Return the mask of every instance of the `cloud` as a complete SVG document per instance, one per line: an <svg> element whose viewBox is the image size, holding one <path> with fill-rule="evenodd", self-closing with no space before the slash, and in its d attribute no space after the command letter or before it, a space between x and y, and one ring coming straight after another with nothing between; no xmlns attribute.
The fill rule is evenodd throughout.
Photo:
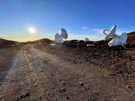
<svg viewBox="0 0 135 101"><path fill-rule="evenodd" d="M124 32L129 33L129 32L133 32L135 30L133 29L118 29L116 33L119 35L120 35Z"/></svg>
<svg viewBox="0 0 135 101"><path fill-rule="evenodd" d="M0 38L5 38L9 36L7 35L5 35L0 33Z"/></svg>
<svg viewBox="0 0 135 101"><path fill-rule="evenodd" d="M90 29L86 26L84 26L80 28L83 30L86 30Z"/></svg>
<svg viewBox="0 0 135 101"><path fill-rule="evenodd" d="M90 34L89 35L87 34L82 34L72 33L71 36L70 34L68 39L71 40L76 39L80 40L84 40L86 37L90 39L92 41L103 40L105 38L98 36L97 36L93 34L94 35Z"/></svg>
<svg viewBox="0 0 135 101"><path fill-rule="evenodd" d="M105 36L102 32L103 29L95 28L91 29L85 26L80 29L87 30L87 32L83 33L84 32L76 33L69 33L69 41L71 39L75 39L84 40L86 37L93 41L102 40L104 40Z"/></svg>
<svg viewBox="0 0 135 101"><path fill-rule="evenodd" d="M95 28L90 30L92 31L90 32L93 32L97 34L102 34L103 29Z"/></svg>
<svg viewBox="0 0 135 101"><path fill-rule="evenodd" d="M96 39L97 40L102 40L106 37L105 36L103 33L103 29L97 28L92 29L90 31L90 35L93 35Z"/></svg>

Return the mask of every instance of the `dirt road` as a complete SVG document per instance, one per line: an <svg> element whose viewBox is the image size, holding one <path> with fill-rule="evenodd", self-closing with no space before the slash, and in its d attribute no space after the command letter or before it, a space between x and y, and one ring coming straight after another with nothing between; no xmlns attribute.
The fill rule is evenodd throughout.
<svg viewBox="0 0 135 101"><path fill-rule="evenodd" d="M134 101L134 91L126 87L122 80L120 82L120 79L116 80L113 79L108 77L104 77L97 72L95 68L96 67L91 64L75 64L68 62L57 56L53 54L51 54L45 51L42 51L36 48L32 44L28 44L23 47L22 48L17 54L14 58L14 59L11 66L0 87L0 101Z"/></svg>

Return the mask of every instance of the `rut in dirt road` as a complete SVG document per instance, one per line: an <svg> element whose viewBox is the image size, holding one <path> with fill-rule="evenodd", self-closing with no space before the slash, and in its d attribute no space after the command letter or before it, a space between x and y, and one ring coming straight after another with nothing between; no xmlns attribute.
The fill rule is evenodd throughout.
<svg viewBox="0 0 135 101"><path fill-rule="evenodd" d="M66 77L68 81L68 79L72 79L71 76L72 71L68 71L70 70L65 66L71 64L63 63L61 62L63 61L59 61L59 58L54 56L47 53L42 52L36 49L31 46L26 46L19 52L18 52L17 56L16 56L12 66L7 75L0 89L0 96L3 101L3 99L6 101L13 100L22 100L27 99L31 100L38 99L42 97L44 97L49 100L49 96L51 96L55 95L54 88L56 88L62 91L62 92L65 91L65 88L61 87L61 85L59 85L59 82L62 82L62 85L64 82L62 81L63 77ZM25 99L25 95L30 95L28 96ZM57 63L57 67L53 66ZM55 99L58 97L54 96L54 100ZM62 72L65 71L67 72Z"/></svg>
<svg viewBox="0 0 135 101"><path fill-rule="evenodd" d="M15 59L12 64L11 68L8 72L8 74L5 79L0 88L0 101L105 101L109 100L110 101L114 101L114 97L120 101L133 101L132 98L133 98L133 94L122 85L118 85L113 81L100 77L100 75L97 75L93 68L95 66L86 64L79 65L70 63L63 60L61 58L49 53L41 51L30 44L31 45L25 45L18 53L15 58ZM86 67L90 66L90 68ZM108 83L107 87L106 83ZM130 100L128 99L131 98ZM125 99L127 100L122 100Z"/></svg>

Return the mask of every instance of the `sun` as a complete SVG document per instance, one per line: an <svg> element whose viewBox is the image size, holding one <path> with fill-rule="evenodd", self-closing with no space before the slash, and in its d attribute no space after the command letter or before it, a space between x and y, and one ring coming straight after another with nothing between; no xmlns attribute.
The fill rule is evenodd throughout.
<svg viewBox="0 0 135 101"><path fill-rule="evenodd" d="M34 27L28 27L28 32L31 34L36 34L37 33L37 29Z"/></svg>

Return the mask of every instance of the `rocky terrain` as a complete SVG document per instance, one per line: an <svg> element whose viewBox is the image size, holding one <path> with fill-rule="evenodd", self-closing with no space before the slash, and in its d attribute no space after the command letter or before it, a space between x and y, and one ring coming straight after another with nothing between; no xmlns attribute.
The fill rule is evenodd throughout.
<svg viewBox="0 0 135 101"><path fill-rule="evenodd" d="M94 42L89 42L88 46L82 42L70 42L62 44L56 44L52 41L47 39L43 39L34 42L24 43L16 45L12 45L12 47L6 47L0 48L0 61L0 68L4 68L0 72L0 101L134 101L135 97L135 68L134 70L135 62L135 48L133 47L128 48L116 47L111 48L106 46L98 47L92 44Z"/></svg>

